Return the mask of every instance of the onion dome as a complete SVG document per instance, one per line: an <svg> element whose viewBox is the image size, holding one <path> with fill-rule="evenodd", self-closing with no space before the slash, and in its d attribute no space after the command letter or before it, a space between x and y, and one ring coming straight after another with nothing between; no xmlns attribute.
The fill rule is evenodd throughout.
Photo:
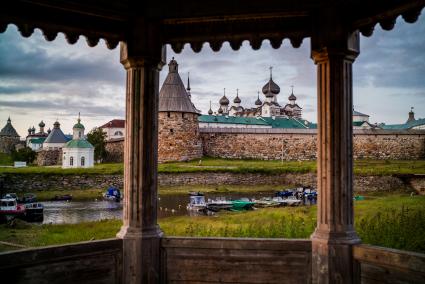
<svg viewBox="0 0 425 284"><path fill-rule="evenodd" d="M260 106L262 105L262 102L259 98L259 93L261 92L258 92L257 100L255 101L255 105Z"/></svg>
<svg viewBox="0 0 425 284"><path fill-rule="evenodd" d="M76 123L73 127L73 129L85 129L84 125L81 124L80 114L80 112L77 120L77 125Z"/></svg>
<svg viewBox="0 0 425 284"><path fill-rule="evenodd" d="M49 134L51 133L51 129L49 128L47 131L48 135Z"/></svg>
<svg viewBox="0 0 425 284"><path fill-rule="evenodd" d="M31 134L31 130L32 130L30 126L28 129L28 133Z"/></svg>
<svg viewBox="0 0 425 284"><path fill-rule="evenodd" d="M57 120L54 124L54 128L60 128L60 124Z"/></svg>
<svg viewBox="0 0 425 284"><path fill-rule="evenodd" d="M39 127L45 127L45 122L44 124L43 120L39 123Z"/></svg>
<svg viewBox="0 0 425 284"><path fill-rule="evenodd" d="M35 133L35 129L36 130L34 126L33 126L31 130L34 134Z"/></svg>
<svg viewBox="0 0 425 284"><path fill-rule="evenodd" d="M224 113L223 112L223 111L220 107L218 110L219 115L220 114Z"/></svg>
<svg viewBox="0 0 425 284"><path fill-rule="evenodd" d="M224 89L224 93L223 97L219 100L219 104L222 105L229 105L229 101L225 94L225 87Z"/></svg>
<svg viewBox="0 0 425 284"><path fill-rule="evenodd" d="M237 90L237 94L234 100L232 101L236 104L240 104L241 102L241 100L238 95L238 88Z"/></svg>
<svg viewBox="0 0 425 284"><path fill-rule="evenodd" d="M263 94L265 94L266 97L272 97L280 93L280 88L272 79L272 67L270 67L270 78L268 82L263 86L262 90Z"/></svg>

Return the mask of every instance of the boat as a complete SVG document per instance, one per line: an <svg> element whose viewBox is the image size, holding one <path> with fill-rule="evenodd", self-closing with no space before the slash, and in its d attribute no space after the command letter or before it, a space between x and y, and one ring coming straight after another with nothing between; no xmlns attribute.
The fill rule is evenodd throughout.
<svg viewBox="0 0 425 284"><path fill-rule="evenodd" d="M207 209L213 211L213 212L217 212L223 210L231 210L233 207L233 202L231 201L226 200L224 197L222 197L214 200L208 199L207 205Z"/></svg>
<svg viewBox="0 0 425 284"><path fill-rule="evenodd" d="M188 203L186 208L190 211L203 212L207 210L207 203L206 205L204 194L200 192L193 192L189 193L189 203Z"/></svg>
<svg viewBox="0 0 425 284"><path fill-rule="evenodd" d="M258 200L254 200L255 205L253 206L260 208L273 207L280 206L278 205L280 204L271 198L270 198L265 197Z"/></svg>
<svg viewBox="0 0 425 284"><path fill-rule="evenodd" d="M284 206L288 205L286 201L287 199L288 198L284 198L279 196L277 197L273 197L272 200L273 202L277 203L277 206Z"/></svg>
<svg viewBox="0 0 425 284"><path fill-rule="evenodd" d="M285 199L285 201L286 205L291 206L299 206L302 202L302 200L298 199L294 196L290 196Z"/></svg>
<svg viewBox="0 0 425 284"><path fill-rule="evenodd" d="M25 193L22 198L23 199L18 199L18 202L21 203L25 204L28 203L32 203L37 202L37 198L35 194L31 193Z"/></svg>
<svg viewBox="0 0 425 284"><path fill-rule="evenodd" d="M9 198L4 198L0 199L0 221L5 222L7 222L15 218L24 218L25 216L25 206L22 204L18 204L16 198L12 198L8 197Z"/></svg>
<svg viewBox="0 0 425 284"><path fill-rule="evenodd" d="M232 202L232 206L231 210L237 211L246 210L250 210L254 208L255 202L251 201L247 199L240 199L238 200L234 200L230 202Z"/></svg>
<svg viewBox="0 0 425 284"><path fill-rule="evenodd" d="M66 195L55 195L55 197L50 200L54 201L71 201L72 199L72 195L68 194L64 194Z"/></svg>
<svg viewBox="0 0 425 284"><path fill-rule="evenodd" d="M34 203L28 203L24 204L25 208L25 220L28 221L42 222L44 218L44 208L43 204L36 202L32 202Z"/></svg>
<svg viewBox="0 0 425 284"><path fill-rule="evenodd" d="M294 195L294 191L292 190L281 190L283 191L279 191L275 193L275 196L278 197L286 198L287 197L292 196Z"/></svg>
<svg viewBox="0 0 425 284"><path fill-rule="evenodd" d="M104 192L103 197L106 201L107 200L119 202L121 201L122 197L121 193L119 189L115 187L109 187L105 193Z"/></svg>

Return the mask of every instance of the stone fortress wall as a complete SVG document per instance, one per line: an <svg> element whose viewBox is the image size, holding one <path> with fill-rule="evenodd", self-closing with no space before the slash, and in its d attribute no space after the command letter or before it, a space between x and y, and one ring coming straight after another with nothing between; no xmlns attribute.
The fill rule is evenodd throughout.
<svg viewBox="0 0 425 284"><path fill-rule="evenodd" d="M289 160L312 160L316 159L317 147L317 142L316 138L317 130L313 129L298 130L294 129L247 129L235 128L231 129L217 128L203 128L200 130L203 148L203 153L205 156L240 159ZM353 154L355 159L421 159L425 158L425 132L412 130L404 131L374 130L353 130L354 137Z"/></svg>
<svg viewBox="0 0 425 284"><path fill-rule="evenodd" d="M173 112L159 112L158 157L158 162L173 161L183 161L197 159L202 157L202 146L199 134L198 115L193 113Z"/></svg>

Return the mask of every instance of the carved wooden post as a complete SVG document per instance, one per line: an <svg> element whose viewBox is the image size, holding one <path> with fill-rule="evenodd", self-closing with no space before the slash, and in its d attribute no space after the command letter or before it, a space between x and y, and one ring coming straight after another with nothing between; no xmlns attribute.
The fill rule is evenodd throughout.
<svg viewBox="0 0 425 284"><path fill-rule="evenodd" d="M359 53L359 36L357 32L351 34L338 31L331 35L320 34L312 38L312 57L317 67L318 101L318 173L317 178L319 194L318 198L317 227L312 236L312 261L313 283L356 283L356 276L352 252L352 245L360 242L353 226L353 194L352 119L352 64Z"/></svg>
<svg viewBox="0 0 425 284"><path fill-rule="evenodd" d="M142 22L139 26L144 29L136 31L137 36L131 38L125 43L121 43L121 62L127 71L126 96L126 130L124 154L124 202L123 225L116 237L123 238L123 283L158 283L160 274L160 239L162 234L157 223L157 158L158 136L158 107L159 85L159 71L163 65L165 50L159 42L158 37L154 35L155 29Z"/></svg>

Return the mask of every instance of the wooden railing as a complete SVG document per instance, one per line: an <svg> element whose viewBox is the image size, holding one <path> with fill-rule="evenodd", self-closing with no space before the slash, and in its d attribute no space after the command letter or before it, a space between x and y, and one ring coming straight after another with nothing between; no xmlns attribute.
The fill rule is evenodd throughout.
<svg viewBox="0 0 425 284"><path fill-rule="evenodd" d="M74 283L78 284L85 283L121 283L122 265L122 239L110 239L108 240L94 241L58 246L54 246L4 253L0 253L0 283Z"/></svg>
<svg viewBox="0 0 425 284"><path fill-rule="evenodd" d="M395 283L399 284L404 283L425 283L425 254L411 252L366 245L359 245L354 247L353 251L355 260L359 263L361 272L361 283Z"/></svg>
<svg viewBox="0 0 425 284"><path fill-rule="evenodd" d="M164 283L294 283L311 283L311 240L261 239L233 238L190 238L168 237L161 240L162 256L161 260Z"/></svg>

